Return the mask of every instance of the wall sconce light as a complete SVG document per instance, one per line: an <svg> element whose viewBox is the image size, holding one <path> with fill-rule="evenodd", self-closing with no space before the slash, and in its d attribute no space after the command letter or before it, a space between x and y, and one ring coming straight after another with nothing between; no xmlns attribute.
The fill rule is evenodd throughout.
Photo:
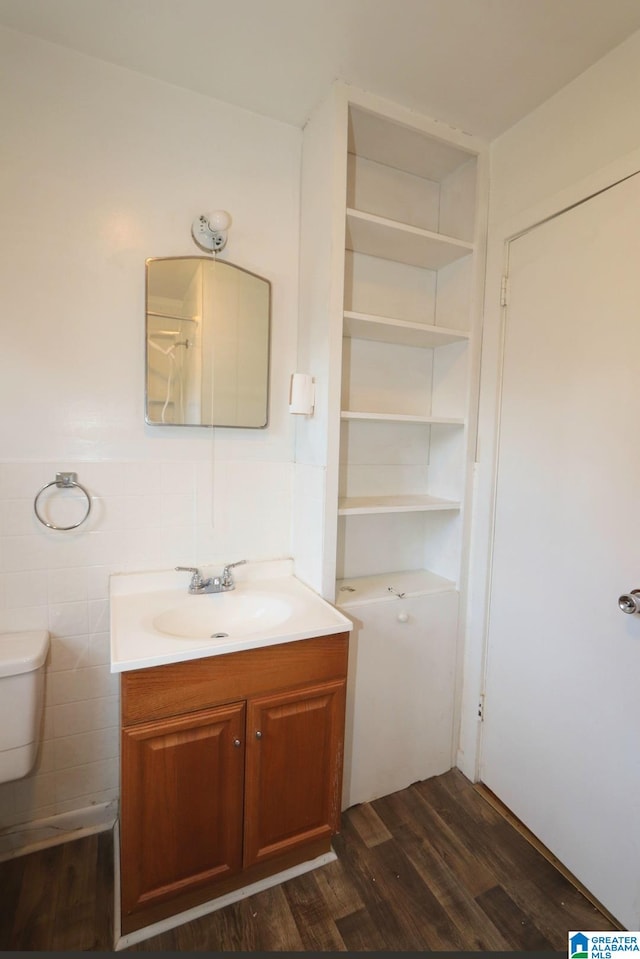
<svg viewBox="0 0 640 959"><path fill-rule="evenodd" d="M197 245L206 250L216 253L223 249L227 241L227 231L231 224L231 218L228 212L224 210L216 210L196 217L192 224L192 235Z"/></svg>

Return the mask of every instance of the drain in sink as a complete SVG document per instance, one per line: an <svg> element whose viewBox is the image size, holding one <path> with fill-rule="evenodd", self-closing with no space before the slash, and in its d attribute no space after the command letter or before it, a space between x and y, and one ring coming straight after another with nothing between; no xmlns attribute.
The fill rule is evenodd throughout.
<svg viewBox="0 0 640 959"><path fill-rule="evenodd" d="M212 636L209 638L228 638L229 634L225 632L217 632L210 635Z"/></svg>

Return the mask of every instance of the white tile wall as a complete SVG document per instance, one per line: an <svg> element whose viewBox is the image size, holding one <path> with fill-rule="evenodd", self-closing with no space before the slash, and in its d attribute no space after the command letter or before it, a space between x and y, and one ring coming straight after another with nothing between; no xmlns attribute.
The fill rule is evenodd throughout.
<svg viewBox="0 0 640 959"><path fill-rule="evenodd" d="M44 741L36 772L19 783L0 785L0 832L15 825L113 800L119 786L113 736L118 724L117 683L108 671L108 577L112 570L156 569L290 555L293 422L287 411L288 378L296 357L301 130L0 27L0 65L13 107L3 115L3 162L11 188L3 193L0 235L1 311L11 329L11 346L0 358L0 631L46 628L53 634L47 673ZM143 413L144 265L146 257L196 254L189 228L193 215L213 204L229 210L233 218L228 257L272 282L272 337L268 430L159 430L145 425ZM59 471L74 471L92 495L91 517L76 531L56 532L39 525L33 513L33 495ZM46 256L34 260L33 217L59 224ZM82 504L69 503L69 518Z"/></svg>
<svg viewBox="0 0 640 959"><path fill-rule="evenodd" d="M171 568L176 565L215 564L242 558L261 559L290 555L291 462L251 462L203 462L77 463L0 463L0 632L45 628L51 632L51 646L47 664L43 737L35 771L23 780L0 785L0 830L117 799L119 783L119 676L109 671L109 573L122 570ZM75 470L93 498L90 518L77 531L57 532L40 525L33 512L33 495L61 469Z"/></svg>
<svg viewBox="0 0 640 959"><path fill-rule="evenodd" d="M296 559L296 575L322 594L325 573L323 568L324 544L324 522L326 471L323 467L300 463L296 463L294 470L295 493L294 498L294 552ZM330 579L335 581L335 574L332 568ZM333 602L333 595L327 597Z"/></svg>

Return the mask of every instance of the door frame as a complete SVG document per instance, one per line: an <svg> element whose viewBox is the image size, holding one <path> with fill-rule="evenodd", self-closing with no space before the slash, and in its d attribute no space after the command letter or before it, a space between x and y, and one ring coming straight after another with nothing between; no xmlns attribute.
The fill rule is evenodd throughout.
<svg viewBox="0 0 640 959"><path fill-rule="evenodd" d="M639 172L640 168L640 148L502 222L489 223L477 426L468 564L468 586L464 613L465 633L458 747L456 765L473 783L480 779L482 722L480 717L483 703L487 659L491 592L504 351L506 307L501 305L502 277L507 274L510 243L524 234Z"/></svg>

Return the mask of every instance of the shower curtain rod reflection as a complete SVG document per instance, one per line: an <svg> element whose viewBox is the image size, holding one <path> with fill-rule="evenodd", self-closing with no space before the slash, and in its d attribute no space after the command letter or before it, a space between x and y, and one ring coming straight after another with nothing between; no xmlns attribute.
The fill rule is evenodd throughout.
<svg viewBox="0 0 640 959"><path fill-rule="evenodd" d="M147 310L147 315L150 316L189 322L198 323L200 319L198 315L192 316L183 316L167 313Z"/></svg>
<svg viewBox="0 0 640 959"><path fill-rule="evenodd" d="M164 349L152 341L154 337L161 337L176 336L180 335L180 331L157 331L149 334L149 345L166 355L167 355L176 347L182 346L188 349L193 345L191 340L187 338L183 341L178 341L173 343L166 349Z"/></svg>

